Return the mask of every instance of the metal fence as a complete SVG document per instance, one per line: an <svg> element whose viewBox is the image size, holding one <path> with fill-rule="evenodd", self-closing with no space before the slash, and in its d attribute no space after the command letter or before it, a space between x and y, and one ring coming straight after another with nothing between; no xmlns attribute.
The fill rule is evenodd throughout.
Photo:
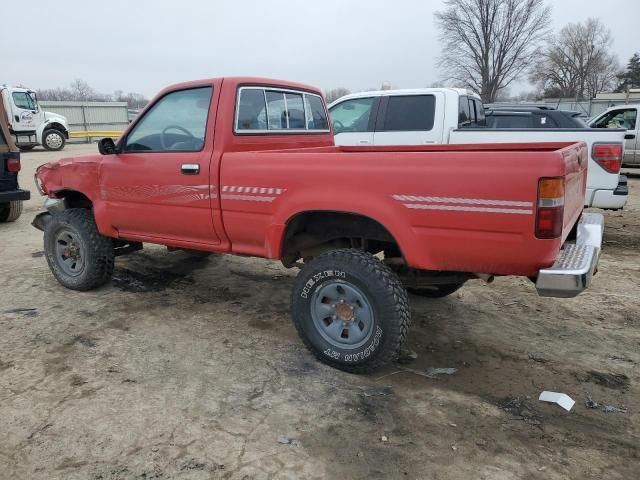
<svg viewBox="0 0 640 480"><path fill-rule="evenodd" d="M83 142L90 143L95 140L105 137L118 137L129 124L128 107L127 102L84 102L62 101L40 101L40 105L43 110L65 116L69 122L70 136L70 142Z"/></svg>
<svg viewBox="0 0 640 480"><path fill-rule="evenodd" d="M595 98L584 101L577 101L569 99L544 99L543 102L548 105L554 106L556 109L576 111L581 112L592 118L600 114L610 107L615 106L634 103L640 103L640 91L632 91L627 93L604 93L598 94Z"/></svg>

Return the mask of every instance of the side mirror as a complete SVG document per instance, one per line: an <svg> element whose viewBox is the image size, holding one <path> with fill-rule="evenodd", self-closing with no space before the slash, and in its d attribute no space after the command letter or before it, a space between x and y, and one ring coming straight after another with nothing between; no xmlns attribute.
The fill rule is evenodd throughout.
<svg viewBox="0 0 640 480"><path fill-rule="evenodd" d="M98 150L101 155L111 155L117 153L117 148L112 138L106 137L101 139L98 143Z"/></svg>

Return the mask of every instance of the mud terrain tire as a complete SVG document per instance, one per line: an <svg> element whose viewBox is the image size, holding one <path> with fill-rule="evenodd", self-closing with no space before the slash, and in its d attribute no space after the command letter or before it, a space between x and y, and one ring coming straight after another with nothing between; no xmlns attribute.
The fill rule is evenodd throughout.
<svg viewBox="0 0 640 480"><path fill-rule="evenodd" d="M55 214L46 226L44 234L44 247L47 261L52 272L60 284L70 289L82 291L92 290L104 284L110 280L114 267L114 253L113 242L110 238L100 235L97 228L91 211L84 209L69 209L59 213Z"/></svg>
<svg viewBox="0 0 640 480"><path fill-rule="evenodd" d="M321 361L333 367L352 373L363 373L373 371L393 361L397 356L407 334L410 322L410 313L407 294L396 274L370 254L354 249L340 249L325 253L305 264L296 278L291 299L291 314L293 322L305 346Z"/></svg>

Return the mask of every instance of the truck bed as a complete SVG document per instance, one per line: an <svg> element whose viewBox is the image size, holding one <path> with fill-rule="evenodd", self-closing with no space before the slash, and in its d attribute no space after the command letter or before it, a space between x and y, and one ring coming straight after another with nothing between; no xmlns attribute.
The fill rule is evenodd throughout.
<svg viewBox="0 0 640 480"><path fill-rule="evenodd" d="M550 142L571 142L582 141L586 143L589 157L589 164L585 197L585 206L594 206L599 208L612 207L605 198L597 198L599 191L610 193L618 187L620 180L619 172L613 173L606 171L592 159L592 153L593 145L601 143L615 143L624 144L624 130L579 128L574 129L501 129L469 128L455 129L450 133L449 142L453 144L478 144L487 143L492 145L496 142L533 142L542 138ZM614 207L620 208L619 204Z"/></svg>
<svg viewBox="0 0 640 480"><path fill-rule="evenodd" d="M297 211L347 211L365 215L387 228L400 245L404 256L412 267L428 270L464 271L500 274L535 275L537 271L553 264L563 243L582 212L587 162L585 143L511 144L349 147L345 146L225 153L220 174L223 193L220 203L225 228L235 252L279 258L279 245L261 242L265 238L277 238ZM564 227L560 238L547 240L536 239L534 235L538 182L540 177L565 177ZM227 186L253 185L260 178L259 187L276 187L283 192L268 201L251 203L223 194Z"/></svg>

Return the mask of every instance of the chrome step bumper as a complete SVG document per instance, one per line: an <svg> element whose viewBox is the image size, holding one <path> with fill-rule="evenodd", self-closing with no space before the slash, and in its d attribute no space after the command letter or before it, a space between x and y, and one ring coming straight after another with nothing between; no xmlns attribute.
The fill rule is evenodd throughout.
<svg viewBox="0 0 640 480"><path fill-rule="evenodd" d="M536 282L536 288L540 296L567 298L575 297L590 286L592 277L596 273L602 243L604 227L604 218L602 214L594 213L583 213L577 226L577 235L575 243L565 244L554 264L549 268L540 270Z"/></svg>

